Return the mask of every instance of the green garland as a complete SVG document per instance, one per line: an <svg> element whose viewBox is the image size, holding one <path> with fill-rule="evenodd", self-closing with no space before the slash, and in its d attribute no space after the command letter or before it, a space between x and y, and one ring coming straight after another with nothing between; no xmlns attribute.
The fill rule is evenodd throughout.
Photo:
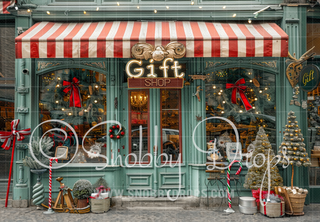
<svg viewBox="0 0 320 222"><path fill-rule="evenodd" d="M115 140L123 138L125 135L125 129L122 125L122 127L120 130L120 125L115 124L111 126L110 125L109 132L109 136L110 138Z"/></svg>

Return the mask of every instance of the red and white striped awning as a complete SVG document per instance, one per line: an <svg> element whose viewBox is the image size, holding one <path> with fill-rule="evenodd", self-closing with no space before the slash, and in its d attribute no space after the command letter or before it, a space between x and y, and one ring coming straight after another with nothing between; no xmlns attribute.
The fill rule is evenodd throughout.
<svg viewBox="0 0 320 222"><path fill-rule="evenodd" d="M6 1L0 1L0 14L11 14L7 11L7 7L14 4L16 2L13 0L6 0L8 1L4 0Z"/></svg>
<svg viewBox="0 0 320 222"><path fill-rule="evenodd" d="M189 21L149 22L118 21L114 22L102 22L68 23L41 22L34 25L28 30L16 38L16 58L131 58L131 48L135 43L142 42L146 42L155 45L165 45L173 41L177 41L185 45L186 49L186 57L287 57L288 51L288 35L278 26L274 23L248 24L197 22Z"/></svg>

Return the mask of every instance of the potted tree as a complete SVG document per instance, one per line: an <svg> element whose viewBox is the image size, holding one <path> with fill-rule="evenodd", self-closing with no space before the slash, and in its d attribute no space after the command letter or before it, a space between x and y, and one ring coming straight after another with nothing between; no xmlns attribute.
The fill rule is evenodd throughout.
<svg viewBox="0 0 320 222"><path fill-rule="evenodd" d="M77 208L85 208L88 204L88 199L93 191L93 188L91 182L87 180L81 179L74 184L73 189L73 196L78 200L74 201L77 202Z"/></svg>

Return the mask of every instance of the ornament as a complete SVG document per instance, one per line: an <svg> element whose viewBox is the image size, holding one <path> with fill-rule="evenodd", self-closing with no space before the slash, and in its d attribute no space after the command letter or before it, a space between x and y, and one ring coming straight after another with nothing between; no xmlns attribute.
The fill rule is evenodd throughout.
<svg viewBox="0 0 320 222"><path fill-rule="evenodd" d="M118 136L115 138L120 139L120 135L116 135Z"/></svg>
<svg viewBox="0 0 320 222"><path fill-rule="evenodd" d="M125 131L124 133L122 130L121 135L125 135Z"/></svg>
<svg viewBox="0 0 320 222"><path fill-rule="evenodd" d="M111 129L109 129L110 134L112 132L114 131Z"/></svg>
<svg viewBox="0 0 320 222"><path fill-rule="evenodd" d="M115 135L110 135L111 140L114 136Z"/></svg>
<svg viewBox="0 0 320 222"><path fill-rule="evenodd" d="M121 127L118 125L115 127L118 129Z"/></svg>
<svg viewBox="0 0 320 222"><path fill-rule="evenodd" d="M201 102L200 95L200 91L204 90L200 88L202 87L201 86L197 86L196 92L192 95L195 96L196 96L199 102Z"/></svg>
<svg viewBox="0 0 320 222"><path fill-rule="evenodd" d="M101 148L103 144L104 143L99 143L95 142L95 144L91 146L89 152L87 153L90 158L94 158L99 157L99 156L101 152Z"/></svg>

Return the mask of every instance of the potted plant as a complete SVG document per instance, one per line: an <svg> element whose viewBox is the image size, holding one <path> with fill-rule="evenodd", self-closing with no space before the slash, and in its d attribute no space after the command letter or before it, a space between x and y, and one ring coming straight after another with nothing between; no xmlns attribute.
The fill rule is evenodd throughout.
<svg viewBox="0 0 320 222"><path fill-rule="evenodd" d="M27 156L22 160L24 166L29 167L31 172L38 175L37 182L33 187L33 194L32 198L33 200L33 204L37 205L37 209L41 209L39 204L43 203L44 199L45 199L44 192L44 188L42 184L41 183L41 176L47 169L42 166L32 158ZM31 143L31 144L28 145L30 150L31 149L32 149L34 156L42 163L46 165L49 165L49 160L45 157L44 157L40 151L40 142L39 138L37 139L33 139ZM46 136L42 138L41 145L43 151L46 155L50 156L54 153L50 150L53 146L53 142L51 138Z"/></svg>
<svg viewBox="0 0 320 222"><path fill-rule="evenodd" d="M88 199L93 191L93 188L91 182L87 180L81 179L74 184L73 189L73 195L77 200L77 208L85 208L88 204Z"/></svg>

